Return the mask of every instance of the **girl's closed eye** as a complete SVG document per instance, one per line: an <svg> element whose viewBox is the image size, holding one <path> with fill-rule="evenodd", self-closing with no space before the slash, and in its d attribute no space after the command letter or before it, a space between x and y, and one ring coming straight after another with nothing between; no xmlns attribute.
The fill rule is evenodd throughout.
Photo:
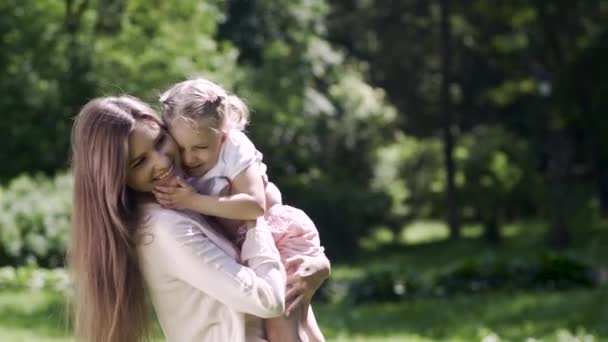
<svg viewBox="0 0 608 342"><path fill-rule="evenodd" d="M208 146L196 146L193 148L197 149L201 149L205 150L203 149L208 149Z"/></svg>
<svg viewBox="0 0 608 342"><path fill-rule="evenodd" d="M160 132L156 142L156 146L159 147L163 145L166 140L166 134L167 134L164 130L160 130L162 131Z"/></svg>

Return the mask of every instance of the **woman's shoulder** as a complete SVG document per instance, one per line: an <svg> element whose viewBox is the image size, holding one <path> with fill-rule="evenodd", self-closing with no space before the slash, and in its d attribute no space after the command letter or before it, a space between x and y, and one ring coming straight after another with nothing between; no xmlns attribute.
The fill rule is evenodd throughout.
<svg viewBox="0 0 608 342"><path fill-rule="evenodd" d="M140 231L145 234L150 233L157 235L163 236L169 233L176 233L184 229L192 228L193 227L198 228L202 225L184 212L171 209L165 208L156 203L150 203L141 206L141 220L139 226Z"/></svg>
<svg viewBox="0 0 608 342"><path fill-rule="evenodd" d="M151 204L145 204L140 207L140 221L138 227L136 243L138 248L142 253L152 255L161 254L165 254L167 249L172 249L182 244L184 240L194 235L203 235L203 228L201 223L191 218L183 212L165 208L155 203Z"/></svg>
<svg viewBox="0 0 608 342"><path fill-rule="evenodd" d="M140 225L142 228L149 229L155 228L165 222L175 222L180 220L184 215L177 211L172 209L164 208L158 203L147 203L140 206L140 212L141 220Z"/></svg>
<svg viewBox="0 0 608 342"><path fill-rule="evenodd" d="M152 203L141 206L142 219L139 231L140 237L138 245L140 249L146 249L150 251L157 250L162 251L188 245L202 245L210 243L222 249L227 253L234 256L235 252L227 241L216 233L209 222L203 216L199 214L164 208L156 203Z"/></svg>

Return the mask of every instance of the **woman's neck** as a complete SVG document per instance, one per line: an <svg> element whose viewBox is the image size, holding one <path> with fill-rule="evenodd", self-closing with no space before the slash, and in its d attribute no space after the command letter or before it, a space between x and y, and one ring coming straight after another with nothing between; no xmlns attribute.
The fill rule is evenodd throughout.
<svg viewBox="0 0 608 342"><path fill-rule="evenodd" d="M137 192L135 196L136 196L136 202L138 205L142 204L157 203L157 202L154 196L151 192Z"/></svg>

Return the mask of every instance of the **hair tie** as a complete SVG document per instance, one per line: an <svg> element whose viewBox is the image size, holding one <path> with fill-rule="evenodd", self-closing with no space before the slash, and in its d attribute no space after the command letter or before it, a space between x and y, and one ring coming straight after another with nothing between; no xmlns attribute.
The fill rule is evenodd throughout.
<svg viewBox="0 0 608 342"><path fill-rule="evenodd" d="M223 96L218 95L214 101L211 101L211 104L216 108L221 106L223 102L224 99Z"/></svg>

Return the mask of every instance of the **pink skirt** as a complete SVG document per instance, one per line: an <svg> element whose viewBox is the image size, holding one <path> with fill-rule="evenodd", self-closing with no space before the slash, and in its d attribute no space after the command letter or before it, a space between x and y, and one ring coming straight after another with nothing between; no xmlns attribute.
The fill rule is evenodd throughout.
<svg viewBox="0 0 608 342"><path fill-rule="evenodd" d="M299 209L286 205L276 204L266 211L265 218L273 237L276 246L279 252L283 265L286 266L286 262L289 258L300 255L314 257L318 256L324 253L324 249L320 244L320 240L318 231L315 225L306 213ZM246 229L242 226L239 233L239 240L243 239ZM286 268L287 274L291 274L297 270L291 270ZM241 241L237 241L239 246Z"/></svg>

